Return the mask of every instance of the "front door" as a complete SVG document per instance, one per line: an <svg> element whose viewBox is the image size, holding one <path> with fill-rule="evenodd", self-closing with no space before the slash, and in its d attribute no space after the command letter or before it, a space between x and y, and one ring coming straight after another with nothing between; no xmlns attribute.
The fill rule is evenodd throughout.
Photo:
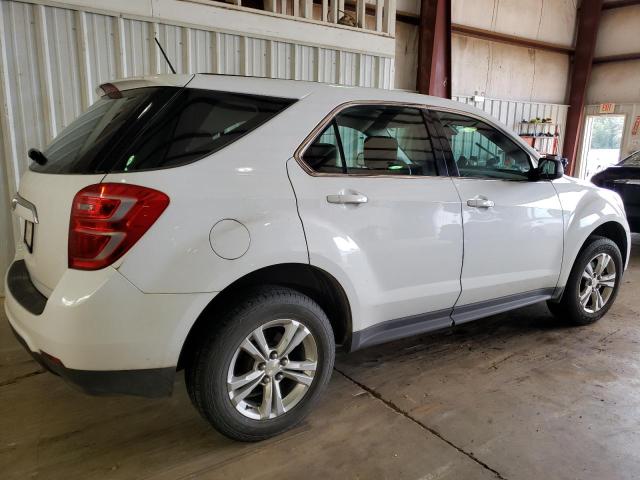
<svg viewBox="0 0 640 480"><path fill-rule="evenodd" d="M563 256L563 222L561 206L551 181L529 181L529 172L533 167L530 155L500 130L471 116L448 112L432 112L439 121L449 168L454 176L454 182L462 202L464 238L464 256L461 280L462 290L454 315L457 324L516 304L532 303L550 296L557 284Z"/></svg>
<svg viewBox="0 0 640 480"><path fill-rule="evenodd" d="M330 121L303 152L300 159L289 159L288 170L295 192L308 243L311 263L333 274L350 295L354 331L373 329L362 342L370 344L451 324L451 310L460 292L460 276L462 261L462 233L460 201L452 180L445 174L442 153L435 149L421 110L403 106L359 105L346 108Z"/></svg>

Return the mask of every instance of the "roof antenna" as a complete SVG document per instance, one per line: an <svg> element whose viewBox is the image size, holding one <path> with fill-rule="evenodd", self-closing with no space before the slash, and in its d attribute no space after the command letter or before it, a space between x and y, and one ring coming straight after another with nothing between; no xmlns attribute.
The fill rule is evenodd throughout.
<svg viewBox="0 0 640 480"><path fill-rule="evenodd" d="M154 37L155 42L159 48L161 52L169 67L173 74L177 74L169 59L158 39L157 37Z"/></svg>

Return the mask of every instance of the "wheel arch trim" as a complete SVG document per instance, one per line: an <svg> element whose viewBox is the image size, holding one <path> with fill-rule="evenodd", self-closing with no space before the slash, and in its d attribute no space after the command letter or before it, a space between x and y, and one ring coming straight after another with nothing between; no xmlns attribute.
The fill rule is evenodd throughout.
<svg viewBox="0 0 640 480"><path fill-rule="evenodd" d="M599 235L614 241L619 248L623 258L623 266L626 270L629 261L631 240L628 226L621 222L619 217L615 215L607 215L585 227L582 226L578 229L572 229L570 225L565 235L566 235L565 246L565 255L556 291L564 289L576 260L588 243L589 238L595 235Z"/></svg>
<svg viewBox="0 0 640 480"><path fill-rule="evenodd" d="M336 337L336 342L349 347L353 330L351 301L344 287L335 276L323 269L313 265L301 263L279 263L260 268L246 274L231 283L221 291L215 294L183 334L180 343L180 352L177 364L179 369L184 367L202 329L211 327L214 317L224 312L225 308L238 300L247 289L262 285L286 286L308 296L318 303L328 316Z"/></svg>

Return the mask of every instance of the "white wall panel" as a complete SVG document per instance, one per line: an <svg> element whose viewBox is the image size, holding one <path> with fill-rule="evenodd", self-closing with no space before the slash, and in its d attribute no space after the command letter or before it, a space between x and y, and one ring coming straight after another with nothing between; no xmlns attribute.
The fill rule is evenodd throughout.
<svg viewBox="0 0 640 480"><path fill-rule="evenodd" d="M97 98L95 89L99 84L118 78L170 72L155 43L154 36L158 37L178 73L206 72L316 81L386 88L393 88L394 58L328 48L319 45L298 44L271 39L246 36L241 25L237 25L238 32L233 34L233 25L226 26L225 31L213 31L210 27L175 25L124 17L116 13L98 13L33 3L23 0L1 0L0 5L0 99L2 103L0 144L3 160L0 176L0 271L4 272L13 254L13 241L18 234L9 214L9 200L16 190L20 175L28 167L27 150L31 147L42 148ZM109 9L109 2L104 2L100 8ZM327 26L328 36L336 29ZM258 14L246 13L253 18Z"/></svg>
<svg viewBox="0 0 640 480"><path fill-rule="evenodd" d="M573 45L577 0L452 0L452 22L478 28L521 37L569 46Z"/></svg>

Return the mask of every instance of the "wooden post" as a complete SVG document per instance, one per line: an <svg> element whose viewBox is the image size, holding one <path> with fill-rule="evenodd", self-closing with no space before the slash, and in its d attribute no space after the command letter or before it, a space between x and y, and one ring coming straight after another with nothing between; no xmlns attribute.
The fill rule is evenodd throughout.
<svg viewBox="0 0 640 480"><path fill-rule="evenodd" d="M360 28L366 28L366 22L365 18L366 14L366 5L365 0L356 0L356 25Z"/></svg>
<svg viewBox="0 0 640 480"><path fill-rule="evenodd" d="M376 0L375 17L376 31L378 32L382 32L383 28L383 4L384 0Z"/></svg>
<svg viewBox="0 0 640 480"><path fill-rule="evenodd" d="M396 0L384 0L383 24L383 28L384 32L392 36L395 36L395 28L396 6Z"/></svg>
<svg viewBox="0 0 640 480"><path fill-rule="evenodd" d="M579 138L583 123L583 113L588 83L591 72L603 2L602 0L583 0L578 15L578 20L576 46L571 72L570 88L568 98L569 108L567 116L563 150L563 156L569 160L568 173L574 175Z"/></svg>
<svg viewBox="0 0 640 480"><path fill-rule="evenodd" d="M313 18L313 0L302 0L302 16L305 18L309 18L307 19Z"/></svg>
<svg viewBox="0 0 640 480"><path fill-rule="evenodd" d="M332 0L330 1L329 12L329 22L333 23L337 23L338 19L338 0Z"/></svg>
<svg viewBox="0 0 640 480"><path fill-rule="evenodd" d="M416 84L418 92L445 98L451 98L451 0L422 0L419 27L418 64Z"/></svg>

